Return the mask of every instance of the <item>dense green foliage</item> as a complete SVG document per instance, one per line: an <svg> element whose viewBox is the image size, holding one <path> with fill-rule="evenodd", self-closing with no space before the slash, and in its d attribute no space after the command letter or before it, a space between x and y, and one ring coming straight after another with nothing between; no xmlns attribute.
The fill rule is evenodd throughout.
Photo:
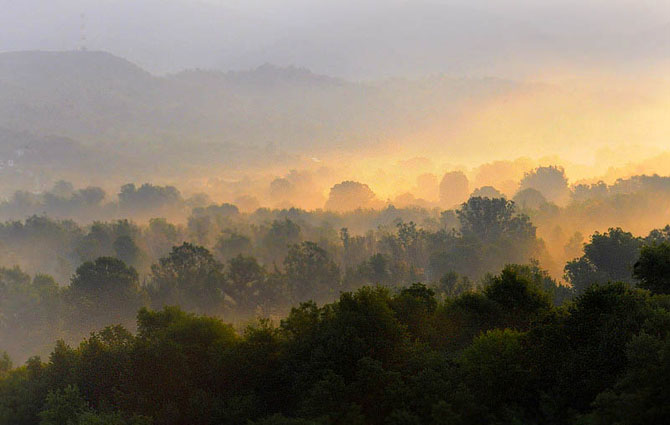
<svg viewBox="0 0 670 425"><path fill-rule="evenodd" d="M604 283L610 281L620 281L631 282L633 265L638 258L642 240L619 228L615 228L601 234L597 232L591 237L591 241L584 246L584 256L569 262L565 267L566 278L570 281L577 292L581 293L590 285L597 283Z"/></svg>
<svg viewBox="0 0 670 425"><path fill-rule="evenodd" d="M488 279L483 290L439 300L431 288L419 284L393 291L380 287L366 287L342 294L336 302L319 307L311 301L294 308L277 326L264 319L239 332L215 318L190 314L171 306L158 311L139 310L136 336L117 325L92 334L75 348L59 341L46 362L34 357L23 366L0 373L0 424L136 424L463 424L502 423L547 424L663 423L668 414L670 299L619 283L589 286L576 300L555 308L530 267L510 266Z"/></svg>
<svg viewBox="0 0 670 425"><path fill-rule="evenodd" d="M654 243L643 247L640 253L639 259L634 266L634 275L640 282L640 287L646 288L655 293L670 294L670 243L666 242L658 243Z"/></svg>

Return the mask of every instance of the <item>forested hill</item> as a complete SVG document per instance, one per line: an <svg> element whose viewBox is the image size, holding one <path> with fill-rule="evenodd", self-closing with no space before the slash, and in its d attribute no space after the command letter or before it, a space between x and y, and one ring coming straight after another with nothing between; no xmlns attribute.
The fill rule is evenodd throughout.
<svg viewBox="0 0 670 425"><path fill-rule="evenodd" d="M130 145L134 148L183 146L185 141L263 147L270 144L283 148L325 148L361 140L370 141L388 134L403 133L408 125L434 120L435 116L425 116L426 109L443 115L460 102L486 98L517 88L517 84L495 79L466 80L437 77L415 82L403 80L381 83L355 83L318 75L301 68L282 68L266 65L248 71L226 72L193 70L167 76L154 76L125 60L107 53L78 51L74 52L24 52L0 54L0 127L44 135L66 136L86 144Z"/></svg>

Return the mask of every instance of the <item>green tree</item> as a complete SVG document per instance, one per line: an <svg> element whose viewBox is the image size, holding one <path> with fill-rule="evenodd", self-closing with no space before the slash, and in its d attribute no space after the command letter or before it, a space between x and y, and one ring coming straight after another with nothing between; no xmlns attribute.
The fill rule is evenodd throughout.
<svg viewBox="0 0 670 425"><path fill-rule="evenodd" d="M214 249L221 259L227 260L238 255L250 255L252 250L252 243L250 238L244 235L240 234L233 230L227 229L229 230L224 230L217 240Z"/></svg>
<svg viewBox="0 0 670 425"><path fill-rule="evenodd" d="M639 425L666 422L670 414L670 340L666 333L665 338L659 338L646 333L643 333L632 338L626 349L626 354L629 366L613 387L599 394L594 403L594 412L587 415L593 425L602 425L615 423L625 425Z"/></svg>
<svg viewBox="0 0 670 425"><path fill-rule="evenodd" d="M61 299L61 291L52 279L44 275L37 275L33 280L18 267L9 269L0 267L0 345L9 352L13 358L24 359L36 352L45 352L55 336L61 332L62 328L61 322L63 311Z"/></svg>
<svg viewBox="0 0 670 425"><path fill-rule="evenodd" d="M334 296L339 287L340 272L338 267L325 251L314 242L302 242L302 243L291 246L284 262L285 273L295 300L304 301L309 299L326 300Z"/></svg>
<svg viewBox="0 0 670 425"><path fill-rule="evenodd" d="M94 261L96 258L113 256L114 253L112 245L113 241L113 236L110 228L101 222L94 222L91 226L88 232L78 243L76 250L78 257L83 261Z"/></svg>
<svg viewBox="0 0 670 425"><path fill-rule="evenodd" d="M284 259L290 246L299 243L301 238L301 228L295 223L287 218L283 220L274 220L269 228L261 239L266 264L278 263Z"/></svg>
<svg viewBox="0 0 670 425"><path fill-rule="evenodd" d="M138 274L133 267L129 267L121 260L111 257L101 257L92 262L86 262L79 267L73 276L66 296L73 306L74 326L78 323L88 323L97 328L116 323L127 323L142 304Z"/></svg>
<svg viewBox="0 0 670 425"><path fill-rule="evenodd" d="M201 312L214 312L220 308L225 296L226 283L223 264L219 263L206 248L185 243L179 246L174 247L168 256L160 259L157 264L152 265L149 281L149 289L153 304L157 306L174 305L180 305L186 309Z"/></svg>
<svg viewBox="0 0 670 425"><path fill-rule="evenodd" d="M502 313L500 305L479 292L466 292L455 298L448 300L436 310L429 340L431 346L440 351L449 352L455 352L468 346L476 336L485 331L495 328L502 320Z"/></svg>
<svg viewBox="0 0 670 425"><path fill-rule="evenodd" d="M40 413L40 425L78 425L80 416L90 409L76 386L68 386L61 390L50 391L46 398L43 409Z"/></svg>
<svg viewBox="0 0 670 425"><path fill-rule="evenodd" d="M647 245L641 248L639 260L634 264L633 270L633 274L636 279L640 281L639 286L649 290L654 293L665 294L670 294L670 242L664 242L659 244Z"/></svg>
<svg viewBox="0 0 670 425"><path fill-rule="evenodd" d="M131 411L137 414L152 417L157 424L174 425L194 423L203 424L212 424L211 413L215 406L211 391L206 391L229 383L218 383L217 376L212 372L216 370L217 352L225 352L233 347L238 338L233 328L212 317L199 317L186 313L175 307L168 307L161 311L150 311L143 308L138 314L138 331L129 368L132 397L128 402Z"/></svg>
<svg viewBox="0 0 670 425"><path fill-rule="evenodd" d="M407 326L411 334L418 338L424 339L427 332L425 328L436 309L438 304L433 290L420 283L414 283L410 287L402 289L398 295L391 300L390 304L400 322Z"/></svg>
<svg viewBox="0 0 670 425"><path fill-rule="evenodd" d="M451 270L472 278L479 278L486 273L491 273L501 269L505 264L526 262L532 257L541 252L542 246L536 237L536 229L530 221L529 217L523 214L517 214L514 203L501 198L490 198L472 197L457 212L460 224L460 237L456 238L455 243L446 247L445 251L434 253L430 263L439 276Z"/></svg>
<svg viewBox="0 0 670 425"><path fill-rule="evenodd" d="M74 364L75 368L75 377L79 390L92 408L97 409L108 409L114 406L119 406L127 402L124 392L128 389L132 372L131 366L132 362L131 357L136 338L120 325L108 327L98 332L92 334L80 344L76 351L77 360ZM66 363L60 369L65 369L72 360L65 351L58 357ZM56 366L56 358L51 356L51 366Z"/></svg>
<svg viewBox="0 0 670 425"><path fill-rule="evenodd" d="M568 262L564 268L566 280L570 282L577 294L581 293L592 284L614 281L633 283L632 273L634 264L638 260L642 243L641 239L636 237L620 228L611 228L603 234L597 232L593 234L589 243L584 245L584 256Z"/></svg>
<svg viewBox="0 0 670 425"><path fill-rule="evenodd" d="M593 285L569 304L565 315L559 315L553 320L548 320L530 332L530 336L527 346L537 381L542 383L542 390L535 390L535 394L545 392L545 403L552 406L542 408L567 421L571 412L587 413L597 395L613 385L627 367L626 348L633 337L644 329L644 324L655 315L647 292L628 287L625 283L612 283L605 285Z"/></svg>
<svg viewBox="0 0 670 425"><path fill-rule="evenodd" d="M521 274L512 266L507 266L499 275L490 279L490 283L484 289L485 296L499 305L502 311L502 326L520 330L527 330L533 320L538 318L541 314L550 311L551 303L548 295L529 279Z"/></svg>
<svg viewBox="0 0 670 425"><path fill-rule="evenodd" d="M370 257L369 259L358 266L358 272L368 284L392 285L392 276L390 268L390 261L388 257L381 252Z"/></svg>
<svg viewBox="0 0 670 425"><path fill-rule="evenodd" d="M0 355L0 379L1 379L7 375L12 368L12 362L9 356L6 352L1 352Z"/></svg>
<svg viewBox="0 0 670 425"><path fill-rule="evenodd" d="M458 359L466 383L473 393L477 400L486 405L491 414L501 419L506 423L513 417L511 410L520 410L524 406L519 405L523 399L529 377L522 362L523 345L522 340L523 334L509 329L502 330L497 329L486 332L475 338L471 345L464 350Z"/></svg>
<svg viewBox="0 0 670 425"><path fill-rule="evenodd" d="M235 301L238 312L249 313L254 313L256 307L267 304L273 301L274 295L266 281L267 273L254 257L246 257L241 254L229 260L226 274L229 285L229 291L231 296Z"/></svg>
<svg viewBox="0 0 670 425"><path fill-rule="evenodd" d="M460 276L455 272L451 271L444 274L434 286L433 288L438 296L443 299L452 298L456 297L464 293L469 292L474 290L474 284L470 279L464 276Z"/></svg>
<svg viewBox="0 0 670 425"><path fill-rule="evenodd" d="M121 235L114 241L113 246L116 256L125 263L137 267L140 263L142 255L141 250L131 236L127 235Z"/></svg>
<svg viewBox="0 0 670 425"><path fill-rule="evenodd" d="M560 284L553 278L549 275L548 271L542 269L537 260L531 260L530 264L524 265L513 264L506 267L532 282L534 287L539 288L549 296L555 306L559 306L571 299L574 295L573 289L565 285Z"/></svg>
<svg viewBox="0 0 670 425"><path fill-rule="evenodd" d="M521 241L535 238L535 228L530 222L529 218L522 214L516 214L514 202L499 198L490 199L490 198L473 197L463 204L457 212L460 224L460 232L465 236L472 236L486 242L491 242L505 236Z"/></svg>

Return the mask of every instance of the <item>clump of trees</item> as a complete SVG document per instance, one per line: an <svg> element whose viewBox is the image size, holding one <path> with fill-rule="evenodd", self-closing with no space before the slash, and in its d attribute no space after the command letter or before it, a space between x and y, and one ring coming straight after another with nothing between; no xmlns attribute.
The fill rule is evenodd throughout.
<svg viewBox="0 0 670 425"><path fill-rule="evenodd" d="M592 235L590 242L584 245L584 254L580 257L567 263L565 267L566 278L579 293L583 292L587 287L595 283L605 283L609 281L621 281L629 283L633 282L633 266L638 259L643 242L641 238L634 237L631 233L624 231L620 228L612 228L602 234L598 232Z"/></svg>
<svg viewBox="0 0 670 425"><path fill-rule="evenodd" d="M240 331L214 317L193 315L175 307L139 310L135 334L116 324L91 334L76 346L59 341L45 360L35 357L13 370L6 355L0 359L0 424L157 424L412 424L549 423L562 424L663 423L668 413L668 360L670 313L667 296L655 290L636 289L623 282L591 285L573 300L557 308L551 301L555 294L547 291L546 276L534 266L513 265L490 277L476 290L454 277L445 278L444 287L464 286L459 295L437 294L435 289L419 283L393 290L376 285L341 294L335 301L320 306L311 301L296 305L282 321L259 320ZM646 279L655 279L653 271L641 260L636 269ZM295 247L319 258L312 246Z"/></svg>
<svg viewBox="0 0 670 425"><path fill-rule="evenodd" d="M380 202L376 198L376 196L367 184L354 181L344 181L333 186L330 190L329 196L325 205L326 209L334 211L350 211L359 208L375 208L380 206Z"/></svg>
<svg viewBox="0 0 670 425"><path fill-rule="evenodd" d="M62 270L59 280L37 273L33 279L19 268L3 269L4 292L0 298L4 312L0 334L5 342L2 347L21 360L33 353L45 353L54 336L74 341L110 323L119 323L132 330L134 325L134 312L143 305L159 309L164 306L179 305L187 311L218 316L239 323L257 315L282 316L294 304L310 300L321 303L333 301L341 291L352 291L367 285L382 285L393 288L421 281L437 291L439 297L455 295L474 288L481 278L508 263L526 263L543 248L535 235L535 229L526 216L517 213L513 203L504 199L470 198L450 220L460 229L449 229L438 222L435 231L390 215L391 223L365 235L351 235L346 227L336 231L329 226L314 227L296 210L292 216L246 227L239 223L240 213L232 205L197 209L187 228L181 228L161 219L153 219L144 227L125 220L93 223L89 228L39 217L5 225L5 235L27 250L29 245L45 250L37 258L55 256ZM222 227L220 237L214 241L200 236ZM187 234L210 243L209 247L185 241ZM71 267L72 271L65 284L56 284Z"/></svg>
<svg viewBox="0 0 670 425"><path fill-rule="evenodd" d="M612 184L598 183L569 185L563 169L557 166L546 166L529 171L519 182L509 181L501 182L500 187L483 186L474 190L464 173L457 171L446 173L439 184L435 175L427 174L419 180L426 185L387 201L380 201L364 183L345 181L332 187L327 208L308 211L291 207L290 196L277 202L281 209L258 208L258 203L244 197L234 198L240 207L227 203L215 204L204 193L185 197L174 187L148 184L127 184L110 196L97 187L76 188L63 180L44 193L16 192L11 198L0 202L0 218L9 220L0 224L0 264L9 267L19 264L26 273L50 273L59 283L67 282L80 264L104 256L114 256L135 267L142 278L149 273L151 265L167 254L173 246L186 242L205 247L223 262L239 254L253 256L270 269L276 264L280 269L289 244L311 241L325 249L343 270L349 269L352 252L344 254L339 232L346 228L359 255L368 258L379 253L387 254L382 246L386 233L394 233L398 223L414 222L419 230L434 234L441 230L461 230L456 212L469 197L514 199L515 213L529 216L543 242L542 252L533 253L554 276L561 276L565 262L581 256L582 242L578 236L591 234L593 230L621 227L636 234L647 233L653 224L665 222L664 212L670 207L670 177L641 175L619 180ZM313 198L314 209L327 200L310 195L316 190L307 174L295 171L276 181L270 188L270 193ZM420 278L438 280L429 270L427 258L420 258L413 268ZM482 267L475 265L467 273L470 278L481 278ZM496 263L483 272L497 270L503 265ZM356 257L356 266L365 259Z"/></svg>
<svg viewBox="0 0 670 425"><path fill-rule="evenodd" d="M533 189L537 191L550 201L557 204L562 204L568 201L570 194L570 190L568 184L568 180L562 167L556 166L547 166L543 167L539 167L531 171L526 173L520 182L518 190L523 191L529 189Z"/></svg>
<svg viewBox="0 0 670 425"><path fill-rule="evenodd" d="M87 227L37 216L0 226L0 242L13 242L14 254L31 246L65 269L76 263L65 286L46 274L29 275L18 267L0 268L0 351L0 399L0 424L327 424L554 423L558 424L661 423L665 416L669 321L670 226L654 230L643 238L618 228L594 233L582 249L583 254L565 265L566 286L556 281L538 262L545 249L529 216L519 212L514 202L502 198L472 197L456 210L428 216L414 210L386 210L350 215L320 215L299 210L260 211L245 217L232 205L197 207L185 227L156 218L141 226L126 220L94 223ZM326 218L379 222L375 230L357 234L321 221Z"/></svg>
<svg viewBox="0 0 670 425"><path fill-rule="evenodd" d="M357 220L364 211L349 215L321 215L298 210L275 211L261 210L248 217L231 205L197 207L187 225L174 225L163 219L152 219L144 226L125 220L92 223L88 226L36 216L21 222L10 222L0 226L0 253L5 261L23 266L3 268L1 334L5 341L2 347L21 362L32 353L46 353L55 336L74 341L109 323L119 323L133 330L135 311L142 306L159 309L167 305L178 305L190 312L213 315L238 323L259 315L282 317L292 305L312 299L320 303L332 302L343 291L354 291L364 286L377 285L396 288L423 281L441 300L481 287L489 275L509 264L531 264L518 271L548 292L554 305L560 305L593 284L620 281L653 289L666 283L649 278L643 271L650 264L661 265L662 245L670 240L670 227L655 230L643 239L617 228L594 234L584 248L577 237L573 251L584 254L564 265L568 286L559 283L540 267L546 257L545 247L529 217L519 211L514 202L499 198L471 198L456 210L422 218L415 210L388 209L369 213L367 220L380 223L375 230L360 234L322 220ZM45 270L54 271L55 279L39 271Z"/></svg>
<svg viewBox="0 0 670 425"><path fill-rule="evenodd" d="M459 171L445 173L439 185L439 201L441 206L448 209L465 201L468 197L470 192L469 181L463 172Z"/></svg>
<svg viewBox="0 0 670 425"><path fill-rule="evenodd" d="M109 219L120 216L142 218L154 216L170 216L185 217L188 213L188 205L194 200L190 199L184 199L178 189L172 186L161 186L145 183L138 187L132 183L126 184L121 187L117 195L118 201L109 200L106 192L100 187L90 186L79 189L75 189L71 183L64 181L57 181L51 189L41 193L18 191L9 199L0 203L0 216L8 219L46 213L50 216L62 219L70 219L84 222L103 219Z"/></svg>

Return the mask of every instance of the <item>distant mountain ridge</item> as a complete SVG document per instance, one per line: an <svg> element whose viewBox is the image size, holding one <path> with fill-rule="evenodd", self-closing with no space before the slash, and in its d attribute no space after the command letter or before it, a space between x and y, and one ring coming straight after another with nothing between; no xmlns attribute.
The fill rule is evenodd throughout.
<svg viewBox="0 0 670 425"><path fill-rule="evenodd" d="M436 78L411 82L403 80L361 84L315 74L303 68L264 65L248 71L229 72L190 70L167 76L155 76L125 60L107 53L78 51L74 52L28 52L0 54L0 126L13 130L68 137L87 145L132 147L142 154L154 149L190 143L264 147L270 144L286 149L319 149L377 139L388 133L398 134L407 120L419 121L426 118L421 111L427 106L437 110L445 110L462 100L472 101L474 95L483 97L519 87L516 83L489 79L473 80Z"/></svg>
<svg viewBox="0 0 670 425"><path fill-rule="evenodd" d="M106 52L68 51L57 52L45 51L24 51L22 52L6 52L0 54L0 78L7 81L38 83L46 78L61 78L65 77L76 78L95 76L97 81L115 81L121 76L129 75L138 80L152 78L150 74L129 61ZM43 69L45 65L49 66L47 70Z"/></svg>
<svg viewBox="0 0 670 425"><path fill-rule="evenodd" d="M226 72L194 69L163 76L152 74L126 60L100 51L0 53L0 128L8 145L28 139L37 141L39 155L21 163L32 171L87 175L93 166L101 179L130 181L171 180L187 174L202 179L207 172L236 174L266 172L274 167L288 169L323 164L311 158L344 158L350 156L386 155L435 156L437 161L472 162L523 156L540 157L578 150L585 155L620 138L628 130L635 130L641 144L648 142L641 126L621 120L634 115L643 101L636 87L592 87L589 80L565 85L490 78L457 78L441 75L412 79L392 79L358 82L321 75L304 68L263 65L247 71ZM59 149L49 150L46 145L60 146L66 157L58 157Z"/></svg>

